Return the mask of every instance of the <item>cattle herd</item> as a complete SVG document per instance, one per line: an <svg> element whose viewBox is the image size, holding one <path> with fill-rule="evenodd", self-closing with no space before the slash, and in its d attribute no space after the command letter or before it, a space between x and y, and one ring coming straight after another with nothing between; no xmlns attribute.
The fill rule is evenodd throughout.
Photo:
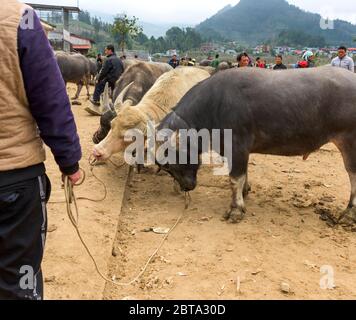
<svg viewBox="0 0 356 320"><path fill-rule="evenodd" d="M215 73L208 67L179 67L173 70L168 64L128 60L125 63L125 71L116 84L115 90L110 95L107 87L103 95L99 128L93 135L94 149L93 154L96 159L105 161L116 153L123 153L130 143L124 140L125 132L131 129L138 129L147 134L147 122L152 121L159 125L156 130L169 129L179 137L179 130L206 130L211 133L215 130L222 132L231 131L231 155L228 159L232 193L232 202L224 218L235 224L242 220L246 211L244 200L249 191L248 176L249 155L254 153L284 156L301 156L306 161L308 156L330 142L335 144L342 154L351 184L351 195L349 205L343 216L348 223L354 224L356 220L356 75L343 69L327 67L308 69L296 69L276 72L255 68L222 70ZM77 98L83 85L86 85L89 94L89 83L92 75L96 73L95 62L77 54L56 53L56 56L65 82L72 82L78 85ZM171 175L180 186L183 192L193 191L197 185L197 174L201 163L191 163L174 163L158 164L161 169ZM225 141L221 143L216 151L223 157L227 157ZM186 151L188 160L193 148L188 148ZM198 144L197 151L200 156L203 151ZM86 110L92 113L90 105Z"/></svg>

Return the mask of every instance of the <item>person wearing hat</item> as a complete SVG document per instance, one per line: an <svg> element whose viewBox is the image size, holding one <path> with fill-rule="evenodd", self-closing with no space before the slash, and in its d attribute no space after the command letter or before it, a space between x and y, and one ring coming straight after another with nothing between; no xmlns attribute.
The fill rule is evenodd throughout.
<svg viewBox="0 0 356 320"><path fill-rule="evenodd" d="M186 58L184 57L183 56L180 60L180 66L185 66L186 62Z"/></svg>
<svg viewBox="0 0 356 320"><path fill-rule="evenodd" d="M315 57L315 56L313 52L308 50L308 51L305 52L302 57L302 61L298 62L296 66L296 68L310 68L315 67L315 61L314 63Z"/></svg>
<svg viewBox="0 0 356 320"><path fill-rule="evenodd" d="M194 67L196 63L196 60L191 58L189 58L188 61L188 66L193 66Z"/></svg>

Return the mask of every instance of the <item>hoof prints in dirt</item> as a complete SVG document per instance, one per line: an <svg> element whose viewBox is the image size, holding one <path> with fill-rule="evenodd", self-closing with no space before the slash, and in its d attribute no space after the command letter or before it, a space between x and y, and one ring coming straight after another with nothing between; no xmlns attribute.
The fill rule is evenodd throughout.
<svg viewBox="0 0 356 320"><path fill-rule="evenodd" d="M105 292L106 299L120 299L131 296L141 299L281 299L289 298L306 299L345 299L356 296L355 290L356 282L353 271L356 266L356 240L353 233L349 233L340 228L328 228L315 213L326 213L320 209L325 208L331 225L334 220L332 213L339 212L343 204L342 199L332 197L334 190L330 187L326 195L323 183L308 183L308 199L312 200L311 205L298 208L290 200L297 194L304 195L304 184L313 174L305 169L307 178L298 173L300 179L291 184L284 182L285 176L267 169L275 159L269 160L256 156L257 161L263 159L265 172L272 172L264 177L258 170L259 166L253 167L250 176L254 186L251 196L246 200L247 214L242 224L232 224L221 221L221 211L230 205L231 195L228 177L212 178L210 169L204 168L199 176L199 187L192 194L192 203L178 227L170 236L137 285L121 290L108 285ZM135 276L162 239L162 235L146 231L156 227L169 228L184 210L184 197L174 192L171 178L165 175L157 176L149 172L134 178L129 199L124 208L119 225L123 227L116 242L123 252L111 261L112 277L117 272L121 281L130 280ZM325 265L329 265L335 270L337 287L327 291L320 289L320 268ZM287 283L291 290L281 289L281 283ZM239 291L235 290L239 282ZM281 163L288 160L281 158ZM325 181L330 186L332 181ZM345 196L350 191L345 189Z"/></svg>

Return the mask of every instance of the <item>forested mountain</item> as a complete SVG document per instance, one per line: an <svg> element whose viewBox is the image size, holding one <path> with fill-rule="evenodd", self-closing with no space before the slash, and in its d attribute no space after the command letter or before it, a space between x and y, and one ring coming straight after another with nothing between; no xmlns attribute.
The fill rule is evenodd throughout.
<svg viewBox="0 0 356 320"><path fill-rule="evenodd" d="M284 0L241 0L235 7L230 6L226 7L210 18L198 25L196 29L204 36L209 35L217 40L222 39L240 41L241 43L253 45L265 42L270 42L277 45L307 46L340 45L338 44L352 45L354 37L356 39L356 25L344 21L338 20L334 21L334 29L323 30L320 26L321 16L318 14L310 13L300 9Z"/></svg>

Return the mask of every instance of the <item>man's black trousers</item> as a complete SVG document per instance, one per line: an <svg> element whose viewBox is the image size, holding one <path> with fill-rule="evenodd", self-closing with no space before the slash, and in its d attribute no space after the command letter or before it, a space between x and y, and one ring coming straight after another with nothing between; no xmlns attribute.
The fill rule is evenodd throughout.
<svg viewBox="0 0 356 320"><path fill-rule="evenodd" d="M47 217L46 204L50 196L50 183L47 177L45 175L4 187L0 187L0 300L8 299L15 300L19 299L30 300L39 300L43 299L43 281L41 269L41 264L43 256L47 229Z"/></svg>
<svg viewBox="0 0 356 320"><path fill-rule="evenodd" d="M96 84L95 89L93 96L93 100L99 102L100 100L101 94L104 92L105 88L107 82L109 83L109 88L111 88L112 92L114 91L115 87L115 82L109 82L104 80Z"/></svg>

